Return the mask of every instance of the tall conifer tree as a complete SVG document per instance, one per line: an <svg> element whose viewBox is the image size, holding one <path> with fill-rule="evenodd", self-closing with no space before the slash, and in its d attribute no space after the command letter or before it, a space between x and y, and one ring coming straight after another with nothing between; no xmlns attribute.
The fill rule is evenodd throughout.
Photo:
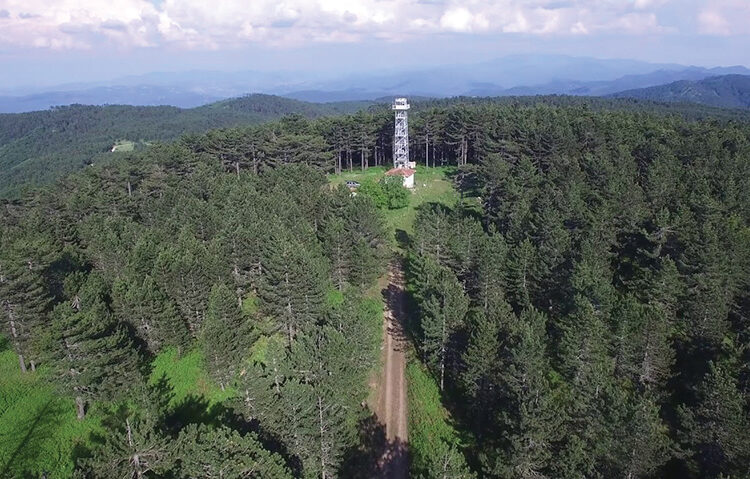
<svg viewBox="0 0 750 479"><path fill-rule="evenodd" d="M93 274L84 279L75 274L67 283L73 291L69 299L56 307L47 347L54 379L66 393L75 398L78 418L83 420L87 402L93 399L115 399L141 381L138 356L125 329L115 321L107 305L106 288L101 278Z"/></svg>

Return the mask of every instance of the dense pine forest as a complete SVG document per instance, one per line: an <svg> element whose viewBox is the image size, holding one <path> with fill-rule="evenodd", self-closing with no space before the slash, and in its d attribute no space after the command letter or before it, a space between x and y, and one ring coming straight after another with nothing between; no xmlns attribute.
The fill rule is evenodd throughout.
<svg viewBox="0 0 750 479"><path fill-rule="evenodd" d="M750 476L750 200L750 124L741 113L628 102L545 98L426 102L411 117L412 158L425 168L445 167L460 200L419 206L412 231L390 231L384 219L389 203L330 184L331 175L391 164L392 112L376 108L350 115L311 119L296 114L271 123L214 130L120 156L0 205L0 301L4 341L0 348L13 352L20 377L36 377L53 388L85 428L70 436L74 445L62 458L32 467L14 463L34 448L24 441L0 458L0 476L105 478L292 477L377 477L377 420L367 406L369 376L378 366L383 306L376 283L396 250L407 274L411 368L423 368L446 413L448 433L431 424L429 448L417 440L408 446L411 478L735 478ZM198 358L213 400L181 394L164 373L164 358ZM10 396L0 399L0 415L14 407Z"/></svg>
<svg viewBox="0 0 750 479"><path fill-rule="evenodd" d="M172 141L186 134L202 134L211 129L244 126L276 120L285 115L300 115L307 118L348 114L364 111L374 115L369 124L357 128L344 122L336 122L336 133L315 128L317 134L324 135L331 145L335 143L342 148L368 151L373 136L377 134L380 151L372 153L371 163L380 163L390 150L382 147L390 141L388 97L376 102L364 101L324 103L309 103L272 95L255 94L190 109L170 107L142 107L122 105L91 106L87 105L74 105L42 111L17 114L0 114L0 198L17 198L32 187L48 184L65 175L93 164L99 165L118 160L125 153L121 150L111 151L120 142L137 151L142 150L155 142ZM675 114L690 118L750 119L750 112L739 110L726 110L691 104L663 104L640 100L550 96L544 97L468 98L432 100L420 97L415 105L417 110L450 107L458 102L465 105L528 105L584 106L594 110L614 109ZM440 134L449 132L437 114L425 130L426 135L435 135L436 145L440 144ZM441 160L447 164L451 158L445 157Z"/></svg>
<svg viewBox="0 0 750 479"><path fill-rule="evenodd" d="M454 461L457 472L470 469L483 477L746 477L750 472L748 406L750 388L747 310L749 243L747 188L750 151L750 130L746 124L688 123L681 120L617 113L588 114L577 110L541 109L490 112L484 117L482 135L471 145L479 159L478 167L464 168L464 186L481 191L483 212L437 205L420 211L410 251L409 268L417 315L412 328L418 350L435 377L466 439L455 447L465 452L468 468ZM436 477L434 469L425 469L426 476Z"/></svg>
<svg viewBox="0 0 750 479"><path fill-rule="evenodd" d="M269 95L254 94L190 109L182 109L168 106L146 107L119 105L94 106L90 105L73 105L53 108L49 110L17 114L0 114L0 197L16 197L31 186L47 184L71 172L91 165L116 160L122 153L111 154L112 146L123 139L139 150L156 141L171 141L187 133L203 133L210 129L260 123L279 119L282 115L297 114L310 118L335 114L351 113L368 106L370 102L345 102L325 104L315 104Z"/></svg>

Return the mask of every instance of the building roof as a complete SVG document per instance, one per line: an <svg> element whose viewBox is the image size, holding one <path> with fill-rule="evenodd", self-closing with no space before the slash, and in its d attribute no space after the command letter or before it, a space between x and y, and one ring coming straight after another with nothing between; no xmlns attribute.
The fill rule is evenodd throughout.
<svg viewBox="0 0 750 479"><path fill-rule="evenodd" d="M398 175L403 176L407 176L405 177L412 176L416 171L417 170L406 168L394 168L392 169L387 171L385 174L389 176L394 176Z"/></svg>

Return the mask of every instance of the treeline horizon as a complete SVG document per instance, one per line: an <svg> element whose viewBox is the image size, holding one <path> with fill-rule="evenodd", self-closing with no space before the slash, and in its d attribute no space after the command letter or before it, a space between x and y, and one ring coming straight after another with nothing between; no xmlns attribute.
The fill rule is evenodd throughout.
<svg viewBox="0 0 750 479"><path fill-rule="evenodd" d="M300 115L308 119L362 112L368 124L336 125L336 131L325 131L326 127L317 128L317 134L326 137L327 153L340 154L341 143L361 143L359 151L345 151L344 163L354 156L361 156L362 145L371 148L369 165L382 164L389 162L391 135L387 127L392 120L389 104L367 101L320 103L310 103L272 95L254 94L188 109L165 106L147 107L120 105L71 105L43 111L15 114L0 114L0 197L17 198L34 187L50 183L65 175L91 165L115 161L126 153L110 153L112 146L120 140L130 141L138 151L155 142L172 142L189 133L201 135L210 130L271 122L285 115ZM412 119L418 121L422 111L501 106L521 108L545 105L556 107L576 107L598 111L617 110L686 118L692 120L708 119L750 122L750 113L743 110L723 109L688 103L660 103L643 100L551 95L530 97L460 97L441 99L420 98L412 104ZM434 140L412 137L412 148L424 161L425 149ZM431 119L428 123L422 136L442 133L441 120ZM430 162L440 161L451 163L451 153L440 154L440 138L436 137L437 155ZM355 141L349 137L361 137Z"/></svg>

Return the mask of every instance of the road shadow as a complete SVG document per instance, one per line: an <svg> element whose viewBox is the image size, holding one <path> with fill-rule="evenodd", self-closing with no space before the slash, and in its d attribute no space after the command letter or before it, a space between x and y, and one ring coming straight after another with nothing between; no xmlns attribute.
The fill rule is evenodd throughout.
<svg viewBox="0 0 750 479"><path fill-rule="evenodd" d="M407 337L405 331L406 310L405 303L407 296L404 287L402 270L391 267L391 273L393 276L387 287L381 291L386 307L386 311L393 313L388 324L387 333L392 336L396 343L395 351L405 351Z"/></svg>
<svg viewBox="0 0 750 479"><path fill-rule="evenodd" d="M344 466L341 471L341 477L348 478L395 478L399 479L408 477L404 472L408 470L408 456L406 444L400 440L388 441L386 437L385 425L381 424L375 414L370 413L358 423L358 444L346 452L343 461Z"/></svg>
<svg viewBox="0 0 750 479"><path fill-rule="evenodd" d="M402 249L403 251L407 251L411 244L411 239L409 235L405 230L401 229L395 229L395 237L398 247Z"/></svg>

